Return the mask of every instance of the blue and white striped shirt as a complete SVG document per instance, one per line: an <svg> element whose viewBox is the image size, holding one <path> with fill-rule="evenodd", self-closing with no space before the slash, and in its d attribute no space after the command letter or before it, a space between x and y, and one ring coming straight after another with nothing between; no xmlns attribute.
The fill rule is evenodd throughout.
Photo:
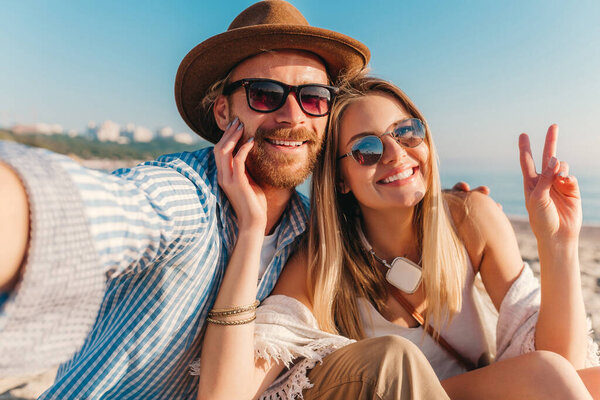
<svg viewBox="0 0 600 400"><path fill-rule="evenodd" d="M237 236L236 218L229 202L218 185L212 148L165 156L130 169L117 170L111 175L86 169L64 156L0 141L0 159L12 165L22 178L30 198L31 220L30 247L23 277L18 287L0 307L0 354L7 357L0 361L0 374L26 371L27 364L42 368L75 355L59 368L55 383L40 399L100 398L137 399L187 399L196 397L197 379L189 374L188 365L200 355L206 315L215 299ZM260 281L257 297L262 300L270 293L296 239L305 229L308 211L307 199L295 193L281 219L275 255Z"/></svg>

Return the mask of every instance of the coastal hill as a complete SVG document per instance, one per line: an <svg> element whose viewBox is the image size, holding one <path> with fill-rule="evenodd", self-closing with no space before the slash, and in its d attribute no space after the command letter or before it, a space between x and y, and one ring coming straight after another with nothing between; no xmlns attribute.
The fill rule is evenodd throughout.
<svg viewBox="0 0 600 400"><path fill-rule="evenodd" d="M156 138L148 142L134 142L127 144L121 144L113 142L95 140L80 136L72 136L58 134L52 135L38 134L15 133L9 130L0 129L0 140L6 140L43 148L78 159L141 160L148 160L156 158L160 155L185 151L193 151L209 145L205 140L190 144L179 143L172 138Z"/></svg>

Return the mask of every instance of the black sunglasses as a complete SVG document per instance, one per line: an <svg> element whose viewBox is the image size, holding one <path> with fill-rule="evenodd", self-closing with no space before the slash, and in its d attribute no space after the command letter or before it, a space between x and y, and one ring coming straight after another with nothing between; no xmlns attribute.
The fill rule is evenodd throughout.
<svg viewBox="0 0 600 400"><path fill-rule="evenodd" d="M384 133L380 135L370 135L364 136L355 141L351 148L351 151L338 157L338 161L345 157L351 156L358 164L368 166L376 164L382 157L384 149L384 145L381 138L386 135L390 135L401 145L408 148L412 148L417 146L423 142L426 132L424 124L421 120L415 118L411 118L400 121L396 127L392 131Z"/></svg>
<svg viewBox="0 0 600 400"><path fill-rule="evenodd" d="M223 94L228 95L240 87L245 87L248 106L253 110L258 112L267 113L275 111L283 106L290 92L293 92L302 110L307 114L311 116L326 116L330 111L333 100L338 91L336 87L319 84L308 84L296 86L289 85L275 80L255 78L238 80L224 87Z"/></svg>

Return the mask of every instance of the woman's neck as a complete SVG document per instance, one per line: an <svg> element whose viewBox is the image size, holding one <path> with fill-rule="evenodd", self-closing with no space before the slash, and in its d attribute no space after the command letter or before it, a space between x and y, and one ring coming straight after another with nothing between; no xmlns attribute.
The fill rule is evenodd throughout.
<svg viewBox="0 0 600 400"><path fill-rule="evenodd" d="M362 227L364 233L376 254L381 258L390 261L399 256L407 257L415 262L420 262L420 253L416 228L413 223L415 208L408 209L380 210L361 210L362 216Z"/></svg>

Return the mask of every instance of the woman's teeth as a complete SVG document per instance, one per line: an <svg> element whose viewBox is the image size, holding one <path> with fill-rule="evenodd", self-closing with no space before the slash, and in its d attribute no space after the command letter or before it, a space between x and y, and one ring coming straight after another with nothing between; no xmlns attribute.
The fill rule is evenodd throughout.
<svg viewBox="0 0 600 400"><path fill-rule="evenodd" d="M390 183L399 180L407 178L413 174L413 170L412 168L403 171L399 173L386 178L381 181L383 183Z"/></svg>
<svg viewBox="0 0 600 400"><path fill-rule="evenodd" d="M284 146L297 147L302 145L304 143L301 141L293 141L279 140L269 139L269 142L275 145Z"/></svg>

